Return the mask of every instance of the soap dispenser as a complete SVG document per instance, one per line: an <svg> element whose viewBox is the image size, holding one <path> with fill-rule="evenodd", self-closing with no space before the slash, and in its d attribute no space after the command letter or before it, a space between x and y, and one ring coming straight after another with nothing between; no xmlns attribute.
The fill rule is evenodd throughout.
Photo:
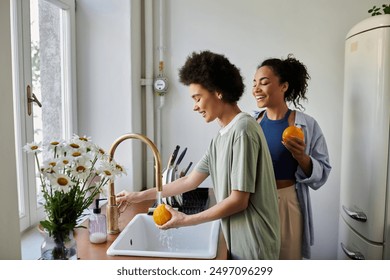
<svg viewBox="0 0 390 280"><path fill-rule="evenodd" d="M99 206L99 202L102 200L107 200L104 198L102 199L95 199L95 209L94 207L93 212L90 216L89 219L89 239L91 243L102 243L106 242L107 238L106 216L105 215L101 213L101 209Z"/></svg>

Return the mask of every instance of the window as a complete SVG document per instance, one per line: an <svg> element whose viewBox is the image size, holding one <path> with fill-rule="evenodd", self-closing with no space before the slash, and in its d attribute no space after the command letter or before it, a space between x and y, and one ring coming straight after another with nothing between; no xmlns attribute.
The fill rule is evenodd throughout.
<svg viewBox="0 0 390 280"><path fill-rule="evenodd" d="M18 175L19 211L22 230L36 224L44 215L39 183L34 158L24 153L22 147L28 142L47 143L55 139L68 139L75 130L75 76L75 63L74 59L75 47L74 32L75 0L12 0L12 12L14 99L16 126L16 135ZM45 153L41 155L45 159Z"/></svg>

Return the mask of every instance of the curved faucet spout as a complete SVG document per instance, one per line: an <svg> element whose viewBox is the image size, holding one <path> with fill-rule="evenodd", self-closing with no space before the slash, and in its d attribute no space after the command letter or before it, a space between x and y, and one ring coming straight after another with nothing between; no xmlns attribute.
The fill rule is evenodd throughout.
<svg viewBox="0 0 390 280"><path fill-rule="evenodd" d="M110 159L111 161L114 157L115 151L119 144L126 140L131 139L136 139L140 140L146 144L152 151L154 156L155 164L155 186L158 194L162 192L162 176L161 159L159 151L155 145L150 139L143 135L139 134L130 134L132 133L123 135L114 141L109 151ZM114 234L119 233L118 221L119 213L119 209L116 200L114 183L113 179L110 183L109 192L109 197L107 207L107 230L109 234Z"/></svg>

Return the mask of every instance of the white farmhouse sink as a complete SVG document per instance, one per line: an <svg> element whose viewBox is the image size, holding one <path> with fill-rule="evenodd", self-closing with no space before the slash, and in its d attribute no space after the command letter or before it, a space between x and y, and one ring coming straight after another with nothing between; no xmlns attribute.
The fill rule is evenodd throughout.
<svg viewBox="0 0 390 280"><path fill-rule="evenodd" d="M193 226L178 228L179 229L159 230L156 226L151 215L143 214L137 214L130 222L107 250L107 255L118 255L135 256L154 257L204 259L212 259L216 257L218 244L220 223L219 220Z"/></svg>

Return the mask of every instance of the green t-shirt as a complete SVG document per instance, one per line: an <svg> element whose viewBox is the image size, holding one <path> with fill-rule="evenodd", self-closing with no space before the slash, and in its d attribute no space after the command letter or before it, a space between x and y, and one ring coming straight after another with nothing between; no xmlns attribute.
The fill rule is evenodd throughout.
<svg viewBox="0 0 390 280"><path fill-rule="evenodd" d="M249 205L245 210L228 217L222 219L222 228L232 259L278 259L280 244L279 221L277 192L272 163L266 140L259 124L248 113L240 113L225 127L220 130L216 137L212 140L208 149L203 157L196 166L196 171L209 174L211 178L217 203L228 197L233 190L250 192Z"/></svg>

